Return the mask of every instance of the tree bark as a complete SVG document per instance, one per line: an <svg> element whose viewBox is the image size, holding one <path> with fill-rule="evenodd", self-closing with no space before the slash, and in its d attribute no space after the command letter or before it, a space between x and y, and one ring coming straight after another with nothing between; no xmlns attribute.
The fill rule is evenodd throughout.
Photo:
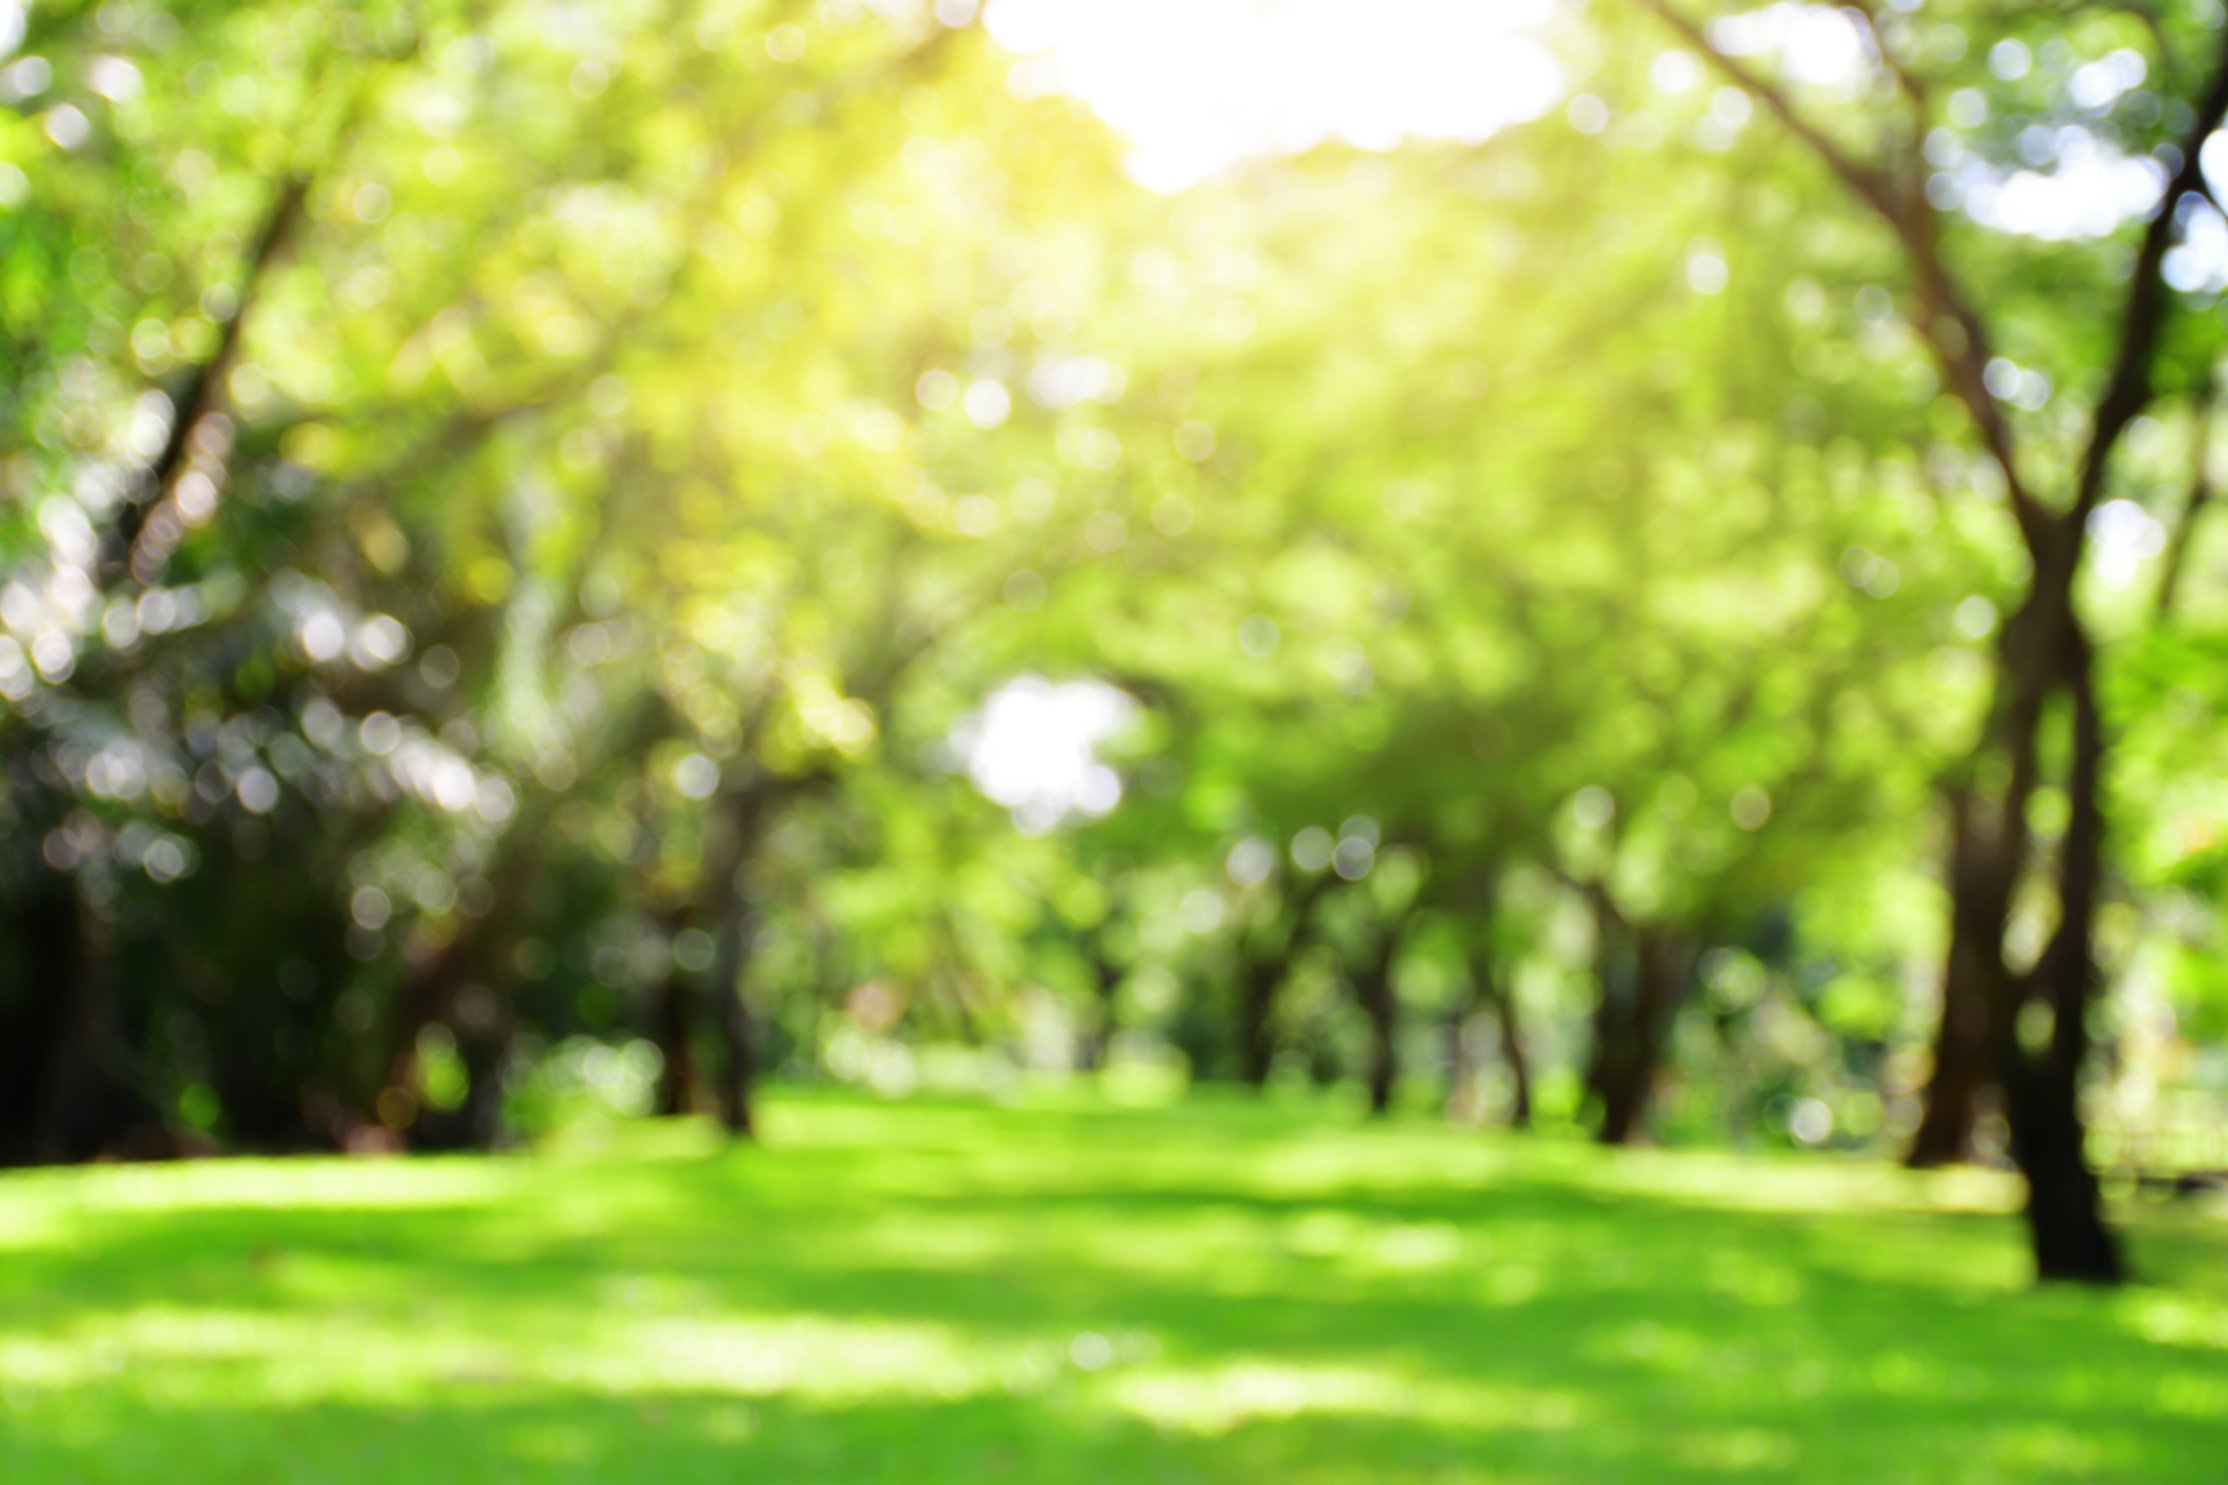
<svg viewBox="0 0 2228 1485"><path fill-rule="evenodd" d="M2154 621L2163 624L2172 620L2188 556L2200 518L2216 496L2210 473L2211 424L2217 412L2217 390L2210 380L2197 400L2191 482L2187 498L2171 532L2163 557L2161 574L2154 602Z"/></svg>
<svg viewBox="0 0 2228 1485"><path fill-rule="evenodd" d="M754 1109L756 1038L748 1008L742 996L742 981L753 943L755 910L745 875L766 814L784 785L762 778L726 795L726 819L707 865L706 890L718 916L710 984L714 1026L723 1054L715 1083L716 1102L723 1128L737 1138L755 1138Z"/></svg>
<svg viewBox="0 0 2228 1485"><path fill-rule="evenodd" d="M1501 1055L1511 1074L1513 1093L1508 1122L1511 1128L1524 1130L1532 1125L1532 1089L1528 1055L1525 1049L1518 1008L1515 1004L1512 986L1498 985L1490 997L1500 1038Z"/></svg>
<svg viewBox="0 0 2228 1485"><path fill-rule="evenodd" d="M2104 1223L2097 1178L2088 1161L2078 1082L2089 1050L2087 1019L2095 987L2092 923L2102 874L2103 817L2098 793L2106 742L2094 692L2093 655L2085 634L2068 608L2055 677L2065 692L2071 713L2071 755L2065 786L2069 810L2057 864L2060 922L2032 970L2003 980L2004 998L1993 1039L2011 1128L2012 1155L2029 1183L2026 1213L2039 1279L2115 1283L2125 1276L2117 1243ZM2019 1023L2039 1009L2046 1032L2031 1046Z"/></svg>
<svg viewBox="0 0 2228 1485"><path fill-rule="evenodd" d="M52 888L68 885L66 877L40 870L28 878L25 899L8 904L5 971L9 977L0 987L0 1166L34 1163L41 1157L39 1128L62 1017L69 1003L68 989L74 982L65 951L57 967L55 935L57 916L65 928L74 917L74 904Z"/></svg>
<svg viewBox="0 0 2228 1485"><path fill-rule="evenodd" d="M670 969L658 987L655 998L653 1035L662 1057L657 1107L660 1116L673 1117L692 1113L696 1106L697 1071L693 1043L694 1021L691 990L676 969Z"/></svg>
<svg viewBox="0 0 2228 1485"><path fill-rule="evenodd" d="M133 577L152 582L163 554L141 551L141 537L185 466L195 437L204 422L223 403L223 384L237 355L242 330L259 297L268 272L283 253L303 216L312 180L297 173L279 183L270 208L254 239L239 288L233 314L223 323L213 352L189 371L172 402L173 416L165 442L128 500L118 506L112 526L104 535L101 566L110 571L128 567Z"/></svg>
<svg viewBox="0 0 2228 1485"><path fill-rule="evenodd" d="M1367 1080L1369 1108L1373 1118L1389 1115L1398 1072L1397 1033L1397 998L1393 981L1393 970L1401 937L1399 924L1386 926L1379 944L1356 980L1355 988L1370 1029L1370 1041Z"/></svg>
<svg viewBox="0 0 2228 1485"><path fill-rule="evenodd" d="M459 1053L467 1078L467 1091L457 1119L458 1135L466 1149L491 1150L503 1139L503 1069L509 1058L512 1038L512 1023L492 993L483 990L471 999L482 1002L481 1013L464 1017L467 1023L459 1037Z"/></svg>
<svg viewBox="0 0 2228 1485"><path fill-rule="evenodd" d="M1449 1029L1454 1041L1452 1081L1458 1097L1475 1072L1470 1062L1465 1031L1480 1014L1490 1012L1494 1020L1501 1059L1508 1070L1512 1085L1512 1099L1507 1122L1511 1129L1530 1129L1532 1121L1532 1080L1522 1032L1520 1012L1514 1001L1513 990L1499 979L1488 949L1475 949L1469 958L1470 993L1453 1016Z"/></svg>
<svg viewBox="0 0 2228 1485"><path fill-rule="evenodd" d="M1104 1066L1117 1025L1116 1004L1122 977L1120 967L1101 951L1093 947L1089 954L1094 978L1093 1022L1079 1043L1079 1061L1082 1072L1095 1073Z"/></svg>
<svg viewBox="0 0 2228 1485"><path fill-rule="evenodd" d="M2071 599L2081 532L2068 518L2041 549L2028 598L2003 633L1998 690L1979 757L2003 759L2006 780L1969 823L1965 849L1953 863L1953 944L1967 944L1966 972L1985 990L1990 1068L2004 1096L2013 1159L2028 1183L2027 1216L2038 1278L2111 1283L2125 1274L2116 1247L2104 1225L2096 1177L2087 1163L2078 1081L2088 1048L2086 1024L2095 981L2091 934L2101 867L2103 825L2098 790L2105 743L2093 689L2093 655ZM2041 778L2040 731L2052 699L2061 697L2070 710L2070 758L2064 780L2069 820L2057 848L2057 928L2033 968L2015 971L2003 956L2013 897L2029 869L2032 846L2026 815Z"/></svg>
<svg viewBox="0 0 2228 1485"><path fill-rule="evenodd" d="M429 1026L449 1025L463 1048L476 1029L464 1023L476 1018L463 1013L467 1001L480 994L489 997L485 1017L491 1026L502 1015L499 998L491 987L507 973L505 961L520 936L520 924L528 919L542 829L535 816L505 838L491 888L492 905L484 916L459 920L454 937L415 969L387 1029L385 1071L366 1108L366 1116L374 1120L388 1093L397 1093L415 1103L419 1037ZM469 1097L479 1094L479 1080L475 1075Z"/></svg>
<svg viewBox="0 0 2228 1485"><path fill-rule="evenodd" d="M725 909L716 939L712 988L716 1028L724 1053L717 1083L718 1107L723 1127L734 1137L754 1138L755 1035L740 984L749 954L752 927L748 902L736 891Z"/></svg>
<svg viewBox="0 0 2228 1485"><path fill-rule="evenodd" d="M1916 1170L1960 1162L1971 1156L1980 1096L1990 1080L1990 1046L1988 1038L1990 962L1996 950L1985 938L1987 927L1968 914L1953 912L1951 939L1944 968L1941 1013L1934 1042L1933 1065L1924 1093L1922 1115L1903 1162ZM1949 882L1954 902L1975 874L1977 845L1972 787L1962 784L1948 791L1951 833Z"/></svg>
<svg viewBox="0 0 2228 1485"><path fill-rule="evenodd" d="M1245 1084L1257 1089L1265 1087L1274 1060L1275 1046L1273 1023L1276 1003L1286 966L1282 953L1270 957L1246 962L1241 990L1240 1013L1241 1076Z"/></svg>
<svg viewBox="0 0 2228 1485"><path fill-rule="evenodd" d="M1604 972L1602 999L1595 1020L1596 1039L1589 1085L1601 1111L1595 1139L1603 1145L1625 1145L1635 1141L1644 1129L1659 1072L1666 1036L1684 990L1684 954L1675 934L1657 925L1633 925L1629 931L1631 957L1629 982L1620 995L1616 977Z"/></svg>
<svg viewBox="0 0 2228 1485"><path fill-rule="evenodd" d="M30 1110L29 1157L35 1163L64 1163L90 1160L115 1146L130 1127L139 1101L121 1079L123 1013L112 977L96 947L82 898L68 873L40 871L34 889L36 896L23 920L33 999L52 1007L41 1019L47 1032Z"/></svg>
<svg viewBox="0 0 2228 1485"><path fill-rule="evenodd" d="M1282 930L1271 945L1262 948L1242 940L1238 1039L1242 1081L1256 1089L1265 1087L1276 1057L1275 1012L1279 994L1292 962L1306 941L1309 912L1331 878L1327 873L1298 888L1278 910Z"/></svg>
<svg viewBox="0 0 2228 1485"><path fill-rule="evenodd" d="M1503 1060L1512 1080L1512 1100L1508 1120L1509 1128L1529 1129L1532 1121L1532 1092L1529 1060L1524 1046L1519 1008L1514 1001L1513 988L1501 979L1493 955L1492 934L1499 895L1499 865L1490 861L1469 875L1466 905L1476 918L1469 956L1470 995L1453 1028L1456 1039L1457 1087L1468 1073L1461 1031L1481 1010L1492 1010Z"/></svg>

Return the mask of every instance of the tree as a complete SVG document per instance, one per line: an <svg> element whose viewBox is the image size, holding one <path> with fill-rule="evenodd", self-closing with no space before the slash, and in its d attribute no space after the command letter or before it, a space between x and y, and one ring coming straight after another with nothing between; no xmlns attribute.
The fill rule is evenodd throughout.
<svg viewBox="0 0 2228 1485"><path fill-rule="evenodd" d="M2200 154L2228 111L2228 46L2205 47L2201 21L2159 28L2156 72L2180 89L2178 128L2163 151L2165 186L2143 229L2121 300L2082 341L2107 348L2090 365L2101 375L2069 475L2038 480L1998 392L2004 378L1986 308L1949 257L1957 232L1924 163L1937 86L1912 29L1866 16L1867 33L1892 78L1902 119L1884 128L1892 152L1878 161L1860 157L1805 115L1795 96L1678 10L1652 0L1649 6L1736 85L1768 107L1894 238L1905 260L1908 321L1937 358L1946 389L1963 407L2002 485L2032 572L2003 634L1993 700L1972 757L1948 780L1952 920L1937 1096L1952 1107L1972 1094L1961 1053L1975 1037L1985 1042L2010 1122L2013 1153L2028 1183L2027 1215L2040 1277L2113 1282L2123 1266L2103 1219L2085 1148L2080 1096L2094 989L2093 923L2103 866L2102 774L2106 742L2096 694L2096 657L2075 597L2090 521L2106 491L2113 455L2129 425L2152 399L2173 296L2162 274L2184 199L2206 193ZM2005 935L2037 854L2028 812L2050 770L2068 807L2047 883L2057 920L2031 964L2011 961ZM2187 51L2219 53L2202 76L2174 76ZM2062 717L2066 736L2054 765L2043 733L2053 710ZM2129 119L2120 125L2138 140L2164 131ZM2042 491L2054 484L2065 492L2054 504Z"/></svg>

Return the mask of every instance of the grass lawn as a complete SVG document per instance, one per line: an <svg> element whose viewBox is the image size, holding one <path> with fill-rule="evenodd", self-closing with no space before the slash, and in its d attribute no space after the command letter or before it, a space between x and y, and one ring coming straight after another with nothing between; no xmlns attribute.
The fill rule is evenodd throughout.
<svg viewBox="0 0 2228 1485"><path fill-rule="evenodd" d="M1928 1179L1834 1159L1603 1152L1403 1121L1367 1128L1327 1107L1261 1108L1214 1100L1152 1111L1053 1101L1018 1109L788 1095L766 1110L766 1148L724 1151L693 1124L625 1130L610 1148L486 1160L229 1162L0 1176L0 1482L53 1482L902 1482L1710 1481L2228 1481L2228 1223L2185 1206L2124 1212L2147 1284L2115 1293L2030 1292L2007 1185L1977 1172Z"/></svg>

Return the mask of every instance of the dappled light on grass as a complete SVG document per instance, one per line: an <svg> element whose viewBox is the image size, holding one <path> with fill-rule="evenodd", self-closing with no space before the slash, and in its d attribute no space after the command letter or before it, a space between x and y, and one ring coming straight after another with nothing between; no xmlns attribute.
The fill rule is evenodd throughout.
<svg viewBox="0 0 2228 1485"><path fill-rule="evenodd" d="M1908 1480L2097 1478L2169 1480L2213 1458L2228 1400L2228 1232L2214 1215L2130 1213L2152 1288L2024 1295L2018 1231L1993 1177L1948 1184L1855 1164L1660 1152L1611 1158L1575 1144L1486 1140L1420 1121L1359 1128L1323 1105L1115 1110L1061 1094L1018 1107L785 1096L767 1109L767 1150L715 1151L692 1123L620 1128L596 1151L404 1163L272 1162L34 1174L0 1181L0 1403L13 1485L83 1479L95 1459L116 1479L387 1481L819 1479L851 1481L1102 1480L1875 1480L1884 1457Z"/></svg>
<svg viewBox="0 0 2228 1485"><path fill-rule="evenodd" d="M1386 1370L1351 1366L1316 1366L1249 1360L1193 1369L1163 1369L1139 1375L1114 1389L1119 1406L1165 1430L1214 1435L1247 1425L1313 1415L1366 1415L1449 1428L1556 1431L1573 1427L1581 1417L1583 1403L1574 1395L1525 1389L1481 1387Z"/></svg>

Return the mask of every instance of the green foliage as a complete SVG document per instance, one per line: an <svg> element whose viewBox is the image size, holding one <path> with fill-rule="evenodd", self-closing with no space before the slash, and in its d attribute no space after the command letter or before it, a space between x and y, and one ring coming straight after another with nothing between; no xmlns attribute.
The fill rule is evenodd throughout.
<svg viewBox="0 0 2228 1485"><path fill-rule="evenodd" d="M1510 1106L1524 1045L1544 1122L1587 1118L1643 962L1668 965L1666 1139L1785 1139L1796 1103L1833 1111L1834 1142L1888 1142L1908 1125L1946 943L1939 792L2010 772L1981 736L2002 635L2035 574L2006 502L2007 473L2062 508L2110 364L2140 210L2044 231L2012 192L2100 158L2140 172L2190 126L2211 9L1822 13L1856 70L1822 81L1762 42L1739 52L1828 145L1900 170L1996 337L1987 393L2019 451L2000 468L1927 333L1930 286L1888 228L1759 102L1626 16L1577 8L1552 20L1568 105L1484 138L1266 157L1168 198L1123 178L1120 139L950 6L712 1L116 4L28 9L0 128L0 1026L14 1047L0 1156L25 1160L179 1141L270 1148L480 1143L558 1123L596 1046L657 1043L659 1071L628 1100L688 1108L758 1069L816 1078L834 1050L970 1043L1012 1063L1188 1060L1192 1075L1346 1080L1397 1051L1412 1102ZM2221 329L2202 248L2218 210L2181 200L2158 363L2092 520L2080 599L2102 654L2112 862L2098 964L2174 1029L2121 1050L2181 1092L2215 1096L2223 884L2221 545L2204 468ZM996 699L1029 677L1118 689L1124 715L1088 742L1088 797L987 799L975 749ZM2073 810L2055 786L2022 808L2046 876ZM2050 927L2026 893L2005 937L2023 955ZM2155 595L2169 540L2183 587L2167 613Z"/></svg>

